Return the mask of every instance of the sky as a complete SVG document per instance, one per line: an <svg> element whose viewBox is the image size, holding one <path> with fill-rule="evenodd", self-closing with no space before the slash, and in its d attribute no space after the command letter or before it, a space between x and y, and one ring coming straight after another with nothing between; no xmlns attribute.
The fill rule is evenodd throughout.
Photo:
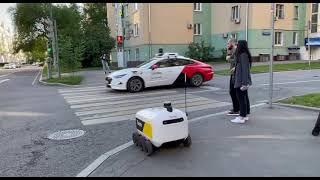
<svg viewBox="0 0 320 180"><path fill-rule="evenodd" d="M13 32L13 25L12 20L10 15L7 11L10 7L14 7L16 3L0 3L0 22L4 22L5 27L9 27L11 32Z"/></svg>

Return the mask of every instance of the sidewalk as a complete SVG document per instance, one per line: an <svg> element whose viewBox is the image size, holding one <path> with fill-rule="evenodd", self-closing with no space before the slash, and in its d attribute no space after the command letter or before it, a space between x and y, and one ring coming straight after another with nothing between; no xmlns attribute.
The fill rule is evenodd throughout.
<svg viewBox="0 0 320 180"><path fill-rule="evenodd" d="M305 60L292 60L288 61L273 61L273 64L283 64L300 63L306 63L309 61ZM215 71L227 69L229 69L230 65L229 63L222 63L224 64L219 64L213 65ZM253 66L265 65L269 65L269 61L267 62L253 62ZM313 62L320 62L319 60L312 60L314 61L310 61Z"/></svg>
<svg viewBox="0 0 320 180"><path fill-rule="evenodd" d="M145 156L137 147L132 146L107 160L95 171L90 176L320 176L319 166L320 158L319 154L320 144L320 137L314 137L310 134L317 117L318 112L278 106L270 109L265 105L252 109L251 119L245 124L232 124L230 121L231 117L223 115L190 123L190 131L193 143L190 148L180 147L162 148L150 157Z"/></svg>

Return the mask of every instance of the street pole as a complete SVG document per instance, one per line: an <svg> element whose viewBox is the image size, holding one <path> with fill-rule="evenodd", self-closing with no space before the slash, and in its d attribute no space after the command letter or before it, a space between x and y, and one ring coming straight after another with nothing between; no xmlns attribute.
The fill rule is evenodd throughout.
<svg viewBox="0 0 320 180"><path fill-rule="evenodd" d="M56 59L56 47L55 42L56 44L55 39L55 32L54 25L53 16L52 7L52 3L50 3L50 19L51 23L50 23L52 27L51 27L53 31L53 33L51 37L50 37L52 42L52 46L53 58L53 62L54 66L55 66L57 62ZM52 70L52 67L50 63L50 67Z"/></svg>
<svg viewBox="0 0 320 180"><path fill-rule="evenodd" d="M269 107L272 108L272 104L273 88L273 59L274 55L273 57L274 51L274 17L275 19L274 14L274 4L276 3L272 3L271 12L271 48L270 61L269 70L270 76L270 80L269 84L270 82L269 97Z"/></svg>
<svg viewBox="0 0 320 180"><path fill-rule="evenodd" d="M311 26L311 22L312 21L308 20L308 29L307 34L308 40L308 44L309 58L309 70L311 70L311 61L310 63L311 59L311 55L310 40L310 34Z"/></svg>
<svg viewBox="0 0 320 180"><path fill-rule="evenodd" d="M61 78L60 66L59 59L59 51L58 44L57 31L56 20L53 21L54 29L54 39L55 43L56 57L57 69L58 73L58 77Z"/></svg>

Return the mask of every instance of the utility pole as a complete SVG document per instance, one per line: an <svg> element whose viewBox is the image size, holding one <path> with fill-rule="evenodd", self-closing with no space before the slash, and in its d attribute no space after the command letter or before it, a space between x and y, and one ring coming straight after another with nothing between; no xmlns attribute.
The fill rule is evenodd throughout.
<svg viewBox="0 0 320 180"><path fill-rule="evenodd" d="M122 3L115 3L116 12L117 32L117 36L123 37L122 19ZM124 67L124 57L122 43L121 46L117 43L117 53L118 67Z"/></svg>
<svg viewBox="0 0 320 180"><path fill-rule="evenodd" d="M269 95L269 107L272 108L272 104L273 88L273 69L274 47L274 26L275 18L274 14L275 6L274 8L275 3L272 3L271 10L271 45L270 62L269 69L270 77L269 86L270 84Z"/></svg>
<svg viewBox="0 0 320 180"><path fill-rule="evenodd" d="M308 42L308 47L309 61L309 70L311 70L311 61L310 63L311 59L311 53L310 42L310 38L311 26L311 22L312 21L308 20L308 28L307 32Z"/></svg>
<svg viewBox="0 0 320 180"><path fill-rule="evenodd" d="M56 57L56 64L57 62L56 66L57 64L58 77L61 78L61 73L60 69L59 56L58 40L57 35L57 29L56 20L53 21L54 29L54 39L55 43Z"/></svg>

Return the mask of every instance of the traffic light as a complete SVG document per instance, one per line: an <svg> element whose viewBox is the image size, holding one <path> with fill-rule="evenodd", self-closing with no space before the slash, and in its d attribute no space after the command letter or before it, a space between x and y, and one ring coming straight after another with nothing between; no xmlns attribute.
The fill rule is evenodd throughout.
<svg viewBox="0 0 320 180"><path fill-rule="evenodd" d="M49 57L53 58L53 53L52 46L52 42L53 41L49 40L47 46L47 52Z"/></svg>
<svg viewBox="0 0 320 180"><path fill-rule="evenodd" d="M123 36L117 36L117 42L118 46L122 46L123 42Z"/></svg>

